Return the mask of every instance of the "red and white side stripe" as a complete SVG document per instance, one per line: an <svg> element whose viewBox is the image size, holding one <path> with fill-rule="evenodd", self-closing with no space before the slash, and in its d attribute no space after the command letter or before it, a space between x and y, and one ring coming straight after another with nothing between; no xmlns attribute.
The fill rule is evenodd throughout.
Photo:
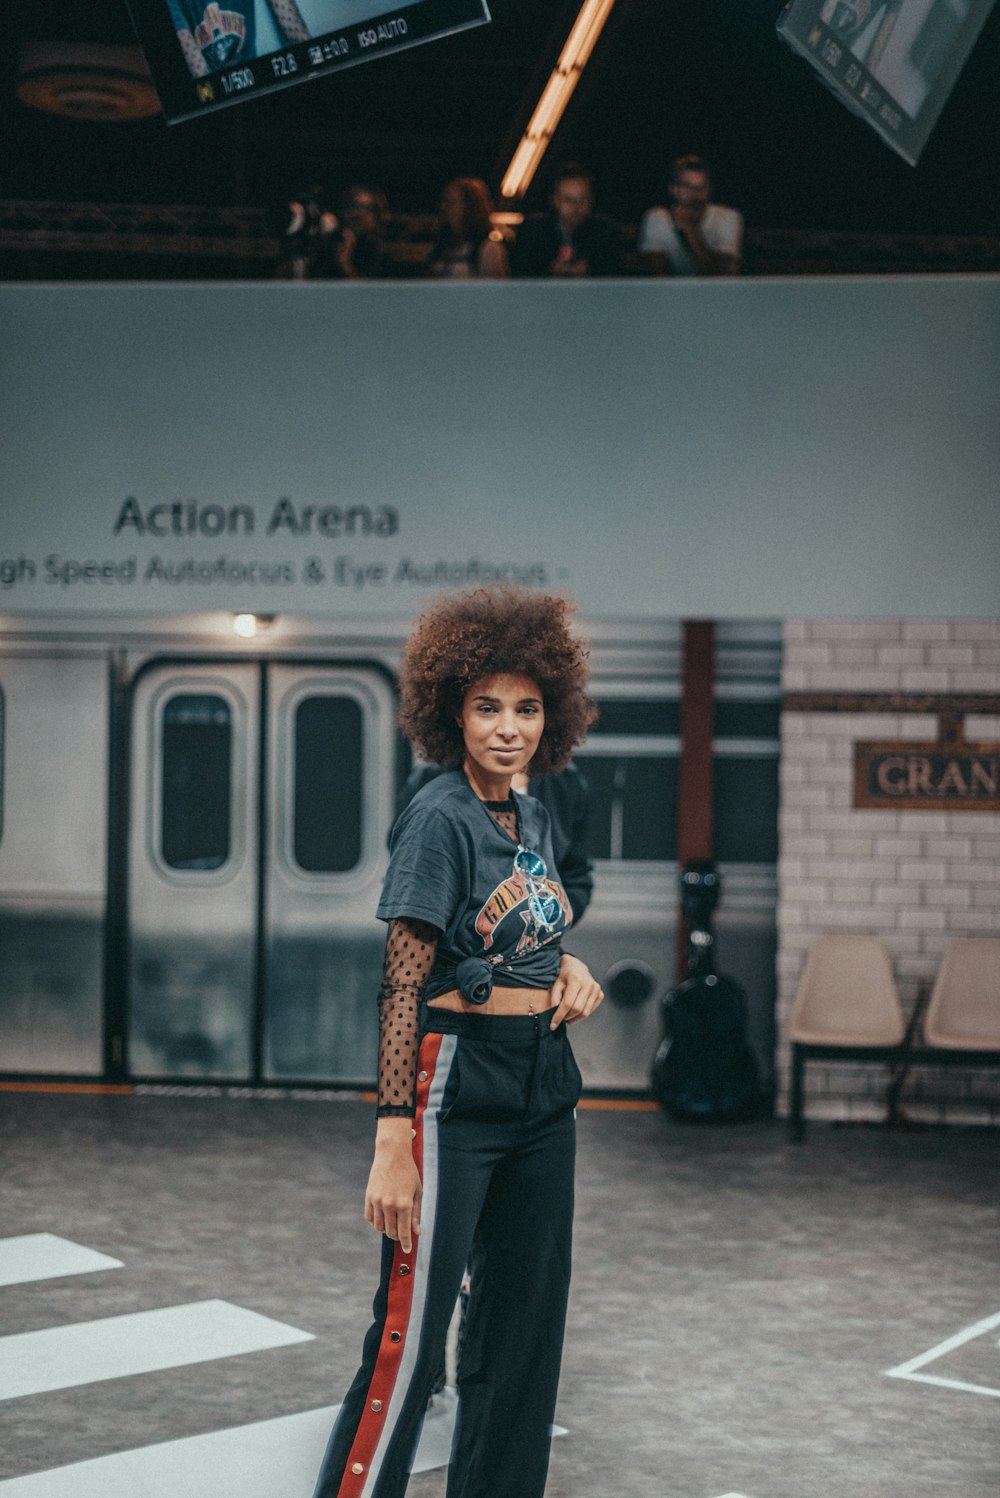
<svg viewBox="0 0 1000 1498"><path fill-rule="evenodd" d="M411 1382L421 1336L438 1193L438 1118L457 1043L455 1036L430 1033L421 1041L413 1151L423 1185L421 1220L426 1227L417 1237L415 1249L408 1255L396 1244L382 1340L365 1404L340 1487L339 1498L371 1498L376 1485Z"/></svg>

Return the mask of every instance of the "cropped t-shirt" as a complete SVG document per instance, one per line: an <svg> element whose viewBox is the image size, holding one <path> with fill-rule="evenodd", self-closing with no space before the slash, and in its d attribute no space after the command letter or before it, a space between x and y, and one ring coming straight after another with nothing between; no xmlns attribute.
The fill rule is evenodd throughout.
<svg viewBox="0 0 1000 1498"><path fill-rule="evenodd" d="M569 900L556 875L548 812L534 797L514 793L523 847L542 857L546 871L521 872L515 865L516 845L477 797L461 769L440 775L420 790L398 819L390 839L390 861L376 915L384 921L407 916L424 921L442 931L423 998L431 1000L455 988L457 963L470 956L485 957L494 967L494 982L500 986L549 988L559 974L560 937L573 921Z"/></svg>

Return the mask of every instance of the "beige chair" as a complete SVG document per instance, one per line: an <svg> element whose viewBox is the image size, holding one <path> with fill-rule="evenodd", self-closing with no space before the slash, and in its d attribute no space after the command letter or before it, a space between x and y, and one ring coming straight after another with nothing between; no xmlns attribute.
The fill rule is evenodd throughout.
<svg viewBox="0 0 1000 1498"><path fill-rule="evenodd" d="M823 934L811 945L793 1005L788 1032L792 1047L792 1070L789 1129L796 1142L804 1137L803 1101L807 1060L816 1058L889 1062L897 1057L906 1035L906 1026L888 954L882 942L872 935L846 934Z"/></svg>
<svg viewBox="0 0 1000 1498"><path fill-rule="evenodd" d="M924 1039L928 1047L950 1051L981 1052L1000 1052L1000 937L966 937L953 940L945 951L924 1019Z"/></svg>

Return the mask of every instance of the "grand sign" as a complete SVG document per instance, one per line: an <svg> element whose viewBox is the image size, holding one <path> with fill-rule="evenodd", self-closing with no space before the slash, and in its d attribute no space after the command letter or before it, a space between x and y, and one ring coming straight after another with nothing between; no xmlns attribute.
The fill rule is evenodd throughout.
<svg viewBox="0 0 1000 1498"><path fill-rule="evenodd" d="M1000 811L1000 743L934 743L857 741L854 746L855 773L854 802L855 808Z"/></svg>

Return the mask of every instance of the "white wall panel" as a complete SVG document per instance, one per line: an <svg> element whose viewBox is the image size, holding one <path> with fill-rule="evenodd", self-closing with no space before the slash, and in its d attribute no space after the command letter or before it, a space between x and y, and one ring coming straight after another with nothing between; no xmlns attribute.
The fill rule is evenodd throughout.
<svg viewBox="0 0 1000 1498"><path fill-rule="evenodd" d="M0 383L8 433L0 460L0 613L158 613L230 607L348 619L404 618L439 585L503 568L574 591L589 618L993 614L1000 563L995 491L999 450L1000 281L991 277L663 283L510 284L9 286L0 290L5 351ZM267 527L280 498L289 498L300 525L306 506L342 511L300 533ZM392 535L352 529L345 513L358 505L399 517ZM147 520L155 505L163 536L113 528L128 495ZM108 576L49 581L66 561L109 563ZM189 501L208 531L242 505L233 534L184 533ZM171 504L180 500L181 534L172 534Z"/></svg>

